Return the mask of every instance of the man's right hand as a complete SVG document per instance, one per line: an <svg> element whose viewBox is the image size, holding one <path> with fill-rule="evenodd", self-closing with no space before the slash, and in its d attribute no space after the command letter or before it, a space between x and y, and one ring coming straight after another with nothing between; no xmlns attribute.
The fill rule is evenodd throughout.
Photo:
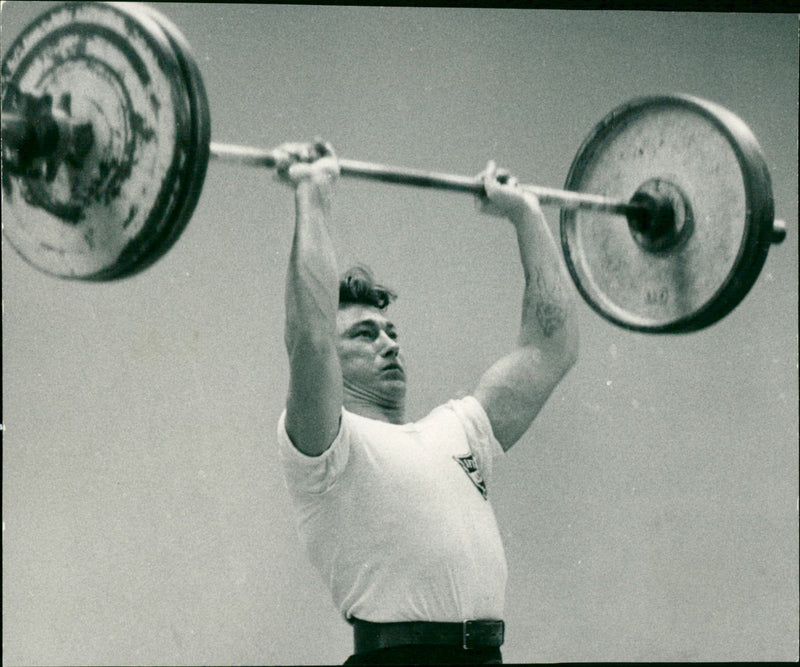
<svg viewBox="0 0 800 667"><path fill-rule="evenodd" d="M328 186L333 184L339 175L339 167L338 160L330 143L320 140L308 143L302 143L291 142L283 144L273 151L276 161L276 180L296 187L303 182L310 182L319 186Z"/></svg>

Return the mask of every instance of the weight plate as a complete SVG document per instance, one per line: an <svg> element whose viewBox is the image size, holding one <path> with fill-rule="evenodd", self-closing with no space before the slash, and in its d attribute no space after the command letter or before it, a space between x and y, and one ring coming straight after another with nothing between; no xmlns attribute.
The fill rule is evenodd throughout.
<svg viewBox="0 0 800 667"><path fill-rule="evenodd" d="M138 272L155 262L171 248L190 220L201 194L209 161L211 134L210 108L201 75L191 48L183 33L168 19L149 5L131 5L131 11L136 15L143 12L159 25L169 42L181 69L181 82L184 87L184 98L189 106L188 112L190 120L190 154L184 169L180 173L181 183L172 213L173 219L165 226L162 236L155 241L149 254L143 257L131 269L130 273Z"/></svg>
<svg viewBox="0 0 800 667"><path fill-rule="evenodd" d="M12 246L30 263L49 274L65 278L92 280L108 280L132 273L164 235L175 218L171 214L180 201L181 174L191 158L191 120L181 70L171 46L159 26L145 15L133 15L125 4L77 3L56 6L27 27L12 45L2 64L3 110L9 106L13 88L34 96L50 95L55 100L68 100L68 113L74 120L91 124L94 139L89 153L77 167L62 161L51 181L38 177L3 174L3 230Z"/></svg>
<svg viewBox="0 0 800 667"><path fill-rule="evenodd" d="M652 333L676 333L694 331L709 326L729 313L749 291L762 267L770 244L774 212L771 183L765 160L756 139L741 119L720 106L688 95L639 98L611 112L587 137L573 162L564 188L629 200L637 192L663 192L679 209L679 228L665 247L647 243L624 217L584 210L561 211L561 239L567 265L583 298L603 317L625 328Z"/></svg>

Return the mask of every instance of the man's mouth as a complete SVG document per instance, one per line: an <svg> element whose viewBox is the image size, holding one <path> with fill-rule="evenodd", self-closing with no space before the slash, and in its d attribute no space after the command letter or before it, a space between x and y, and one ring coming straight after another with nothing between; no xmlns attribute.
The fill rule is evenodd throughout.
<svg viewBox="0 0 800 667"><path fill-rule="evenodd" d="M385 366L380 370L385 371L398 371L403 374L404 374L404 370L403 369L399 364L395 363L390 363Z"/></svg>

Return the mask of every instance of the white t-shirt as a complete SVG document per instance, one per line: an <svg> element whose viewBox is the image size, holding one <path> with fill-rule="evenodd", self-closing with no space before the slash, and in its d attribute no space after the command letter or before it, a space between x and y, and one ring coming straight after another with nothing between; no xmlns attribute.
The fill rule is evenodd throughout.
<svg viewBox="0 0 800 667"><path fill-rule="evenodd" d="M278 423L279 450L287 484L295 509L299 533L309 552L310 559L329 588L335 604L345 616L374 622L421 621L457 622L467 619L502 619L507 571L504 550L495 515L485 491L491 481L492 461L503 454L483 407L472 396L444 404L416 423L395 425L360 416L343 409L340 430L331 447L319 457L305 456L292 445L285 429L285 411Z"/></svg>

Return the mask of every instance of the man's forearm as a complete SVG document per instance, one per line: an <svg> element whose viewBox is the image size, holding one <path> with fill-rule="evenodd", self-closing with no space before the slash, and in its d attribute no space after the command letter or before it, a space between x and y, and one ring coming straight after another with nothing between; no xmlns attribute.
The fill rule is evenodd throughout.
<svg viewBox="0 0 800 667"><path fill-rule="evenodd" d="M515 224L521 260L525 277L525 287L523 299L521 328L518 342L520 346L535 346L545 353L550 353L570 359L576 354L578 339L574 297L571 290L569 278L558 248L541 213L536 210L524 210Z"/></svg>
<svg viewBox="0 0 800 667"><path fill-rule="evenodd" d="M328 336L332 342L336 328L336 314L338 302L338 269L334 248L328 227L330 215L330 194L310 182L300 182L295 193L296 221L287 274L286 291L286 329L287 347L291 347L303 340L318 341Z"/></svg>

